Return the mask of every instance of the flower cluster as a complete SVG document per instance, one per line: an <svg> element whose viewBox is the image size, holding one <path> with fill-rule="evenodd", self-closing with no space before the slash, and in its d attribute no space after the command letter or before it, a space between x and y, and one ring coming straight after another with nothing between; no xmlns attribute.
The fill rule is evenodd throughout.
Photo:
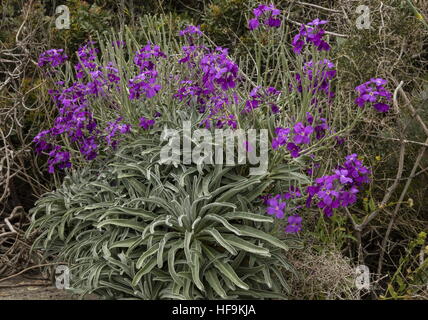
<svg viewBox="0 0 428 320"><path fill-rule="evenodd" d="M159 46L149 43L139 50L134 57L134 63L139 67L140 73L136 76L128 81L128 85L130 93L129 97L131 100L138 99L142 96L147 98L151 98L155 96L161 88L161 85L157 83L158 72L156 70L156 63L159 58L166 58L166 55L161 51Z"/></svg>
<svg viewBox="0 0 428 320"><path fill-rule="evenodd" d="M329 21L316 19L311 22L307 24L302 24L300 28L299 33L294 37L292 42L293 50L296 54L300 54L307 43L311 43L320 51L326 51L330 50L329 44L322 39L325 34L325 30L323 30L321 26L327 23Z"/></svg>
<svg viewBox="0 0 428 320"><path fill-rule="evenodd" d="M70 157L70 153L66 151L62 151L61 147L60 146L56 146L50 151L49 155L50 157L48 160L48 172L50 173L54 173L55 171L55 165L58 169L62 169L71 167Z"/></svg>
<svg viewBox="0 0 428 320"><path fill-rule="evenodd" d="M261 86L257 86L253 89L252 89L249 95L250 99L246 101L245 107L242 112L245 113L251 112L254 109L258 108L262 104L266 104L270 106L272 113L279 113L279 108L275 101L281 92L273 87L269 87L263 91Z"/></svg>
<svg viewBox="0 0 428 320"><path fill-rule="evenodd" d="M372 104L375 109L380 112L386 112L390 109L390 105L383 102L384 100L391 101L392 99L392 94L383 87L387 84L387 80L379 78L373 78L368 81L360 85L355 88L359 95L355 100L355 102L358 106L362 108L368 103Z"/></svg>
<svg viewBox="0 0 428 320"><path fill-rule="evenodd" d="M51 129L40 132L33 140L37 153L48 153L48 170L51 174L57 169L63 169L71 166L71 153L63 150L60 146L55 145L54 138L61 135L66 135L71 143L75 143L82 156L87 160L94 160L97 156L100 145L105 139L106 145L115 148L119 140L113 138L119 133L126 133L130 131L130 125L119 123L122 119L107 123L104 131L99 129L90 106L92 97L106 96L111 89L119 90L117 85L120 80L119 71L112 62L108 62L106 66L101 66L96 64L98 49L94 48L94 42L88 42L78 50L79 63L75 67L77 81L66 87L63 81L57 82L58 89L48 91L58 108L58 114Z"/></svg>
<svg viewBox="0 0 428 320"><path fill-rule="evenodd" d="M359 187L365 183L369 183L369 176L370 172L368 168L364 166L358 158L357 154L351 154L346 157L344 164L338 167L334 170L334 174L321 177L316 179L314 184L307 187L308 198L306 204L309 208L314 202L318 208L322 209L325 215L329 217L333 214L333 209L341 207L346 207L355 203L357 199L356 195L359 191Z"/></svg>
<svg viewBox="0 0 428 320"><path fill-rule="evenodd" d="M222 128L225 124L232 128L236 128L237 126L235 115L229 113L227 108L232 102L227 93L229 89L235 88L239 78L238 77L239 68L235 62L228 58L228 50L217 46L216 50L210 50L204 46L196 46L190 43L190 45L182 47L185 57L179 60L179 63L186 63L191 74L190 78L179 81L180 85L177 92L174 96L181 101L186 101L188 105L196 106L200 113L207 113L207 117L200 124L206 127L211 127L213 122L217 128ZM199 34L198 28L191 26L181 31L179 35ZM237 99L236 93L234 96Z"/></svg>
<svg viewBox="0 0 428 320"><path fill-rule="evenodd" d="M129 98L132 100L134 99L138 99L142 96L145 96L146 98L150 98L154 97L161 88L161 85L156 83L158 74L156 70L150 70L148 71L144 71L135 77L129 80L128 85L130 90L130 94Z"/></svg>
<svg viewBox="0 0 428 320"><path fill-rule="evenodd" d="M281 11L272 5L265 5L263 4L252 10L255 17L248 21L248 27L251 31L257 29L260 25L260 20L264 19L263 22L266 26L273 27L280 27L281 23L281 19L278 16L280 15Z"/></svg>
<svg viewBox="0 0 428 320"><path fill-rule="evenodd" d="M315 135L315 139L318 140L322 139L330 128L327 123L326 119L321 117L315 120L313 115L308 111L306 114L306 119L305 123L301 122L297 122L292 128L277 127L274 132L276 136L272 139L272 148L276 150L285 145L287 150L290 152L291 157L296 158L300 156L301 152L301 145L310 145L313 135Z"/></svg>
<svg viewBox="0 0 428 320"><path fill-rule="evenodd" d="M185 36L187 40L190 44L193 44L195 39L199 37L203 34L200 29L200 26L198 26L188 25L184 30L180 30L179 32L179 36Z"/></svg>
<svg viewBox="0 0 428 320"><path fill-rule="evenodd" d="M294 159L300 156L301 149L298 145L309 145L311 141L310 138L311 134L314 132L314 128L310 125L306 126L301 122L297 122L292 129L288 128L283 128L279 127L275 129L276 137L272 141L272 148L275 150L284 145L285 145L290 154Z"/></svg>
<svg viewBox="0 0 428 320"><path fill-rule="evenodd" d="M44 67L47 65L53 68L54 68L62 64L68 59L67 55L63 53L65 51L62 49L51 49L44 52L39 56L38 65L40 67Z"/></svg>
<svg viewBox="0 0 428 320"><path fill-rule="evenodd" d="M119 142L119 140L115 138L117 134L125 134L130 132L131 130L131 125L129 124L120 123L123 119L123 117L119 117L114 121L107 122L107 125L105 130L106 132L105 140L106 140L108 146L111 146L112 148L116 148Z"/></svg>
<svg viewBox="0 0 428 320"><path fill-rule="evenodd" d="M266 206L266 213L274 216L279 219L283 219L286 214L289 214L288 219L288 224L285 230L288 233L295 233L301 230L302 219L295 211L303 207L300 205L289 205L293 202L298 201L306 201L306 207L309 208L313 205L323 210L324 215L328 217L333 216L333 209L341 207L347 207L353 204L357 201L357 195L362 185L369 182L369 178L370 170L363 165L356 154L352 154L345 157L345 162L334 170L332 175L326 175L316 179L314 184L310 185L306 188L306 194L303 194L297 187L291 186L288 192L272 196L270 194L262 197Z"/></svg>
<svg viewBox="0 0 428 320"><path fill-rule="evenodd" d="M304 64L303 71L306 76L309 80L311 85L310 90L312 91L312 95L322 90L329 98L334 98L334 93L330 87L330 81L336 76L336 72L334 63L327 59L325 59L320 61L314 62L312 60Z"/></svg>
<svg viewBox="0 0 428 320"><path fill-rule="evenodd" d="M134 58L134 62L139 68L141 72L146 71L150 71L154 70L156 63L159 58L166 58L166 54L161 51L160 46L156 45L152 45L151 43L148 43L135 54Z"/></svg>
<svg viewBox="0 0 428 320"><path fill-rule="evenodd" d="M97 44L93 41L89 41L83 46L79 48L77 54L80 61L80 62L75 65L76 75L78 79L85 77L85 69L92 71L98 66L95 62L97 58L97 54L99 53L99 49L95 48L94 45Z"/></svg>
<svg viewBox="0 0 428 320"><path fill-rule="evenodd" d="M203 56L200 62L200 67L202 71L202 76L204 88L208 89L212 92L216 90L216 85L219 85L224 92L230 88L235 88L238 74L238 65L228 58L228 49L217 47L215 51L207 54Z"/></svg>

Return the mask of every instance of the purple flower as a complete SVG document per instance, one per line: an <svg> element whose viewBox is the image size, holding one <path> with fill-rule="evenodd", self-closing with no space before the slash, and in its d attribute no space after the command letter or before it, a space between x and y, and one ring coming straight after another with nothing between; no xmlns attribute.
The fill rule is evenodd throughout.
<svg viewBox="0 0 428 320"><path fill-rule="evenodd" d="M273 87L268 87L267 89L263 89L261 86L257 86L252 89L249 95L250 99L246 101L245 107L242 111L242 113L246 113L250 112L254 109L258 108L262 104L266 103L266 104L270 105L272 113L279 113L279 108L274 102L277 98L277 97L281 92L277 90L277 89Z"/></svg>
<svg viewBox="0 0 428 320"><path fill-rule="evenodd" d="M190 44L193 44L195 39L203 35L203 34L200 29L200 26L198 26L188 25L184 30L180 30L179 32L179 36L185 36L187 40Z"/></svg>
<svg viewBox="0 0 428 320"><path fill-rule="evenodd" d="M88 160L92 160L96 158L98 154L97 151L98 148L98 144L97 144L94 136L91 136L91 137L83 139L80 149L81 154L84 155L85 159Z"/></svg>
<svg viewBox="0 0 428 320"><path fill-rule="evenodd" d="M157 71L153 70L144 71L135 77L129 80L128 85L130 90L130 94L129 99L133 100L134 99L139 99L143 94L146 98L150 98L154 97L161 88L160 84L156 84L157 75Z"/></svg>
<svg viewBox="0 0 428 320"><path fill-rule="evenodd" d="M280 27L281 23L281 19L275 18L276 16L280 15L281 11L273 6L274 5L259 5L257 8L253 9L253 13L255 17L255 18L250 19L248 22L248 29L253 30L257 29L260 25L260 20L262 16L264 16L264 20L263 21L264 25L271 27Z"/></svg>
<svg viewBox="0 0 428 320"><path fill-rule="evenodd" d="M390 108L390 106L384 103L377 103L372 106L378 111L381 112L388 112Z"/></svg>
<svg viewBox="0 0 428 320"><path fill-rule="evenodd" d="M257 18L253 18L248 21L248 27L250 30L254 30L258 28L259 26L259 22Z"/></svg>
<svg viewBox="0 0 428 320"><path fill-rule="evenodd" d="M119 141L118 139L114 139L115 137L118 133L123 134L129 133L131 130L131 125L129 124L123 124L119 122L123 120L121 116L114 121L108 122L105 130L107 134L105 137L108 146L113 146L111 147L116 148Z"/></svg>
<svg viewBox="0 0 428 320"><path fill-rule="evenodd" d="M55 171L55 167L59 169L69 168L71 167L70 158L70 153L65 151L61 151L61 147L59 146L55 146L52 151L51 150L49 154L48 165L48 172L50 173L54 173Z"/></svg>
<svg viewBox="0 0 428 320"><path fill-rule="evenodd" d="M365 183L369 182L368 174L371 172L357 159L357 154L350 154L345 159L345 163L337 168L332 175L327 175L316 179L314 184L307 187L306 191L309 195L305 206L310 207L314 200L317 207L323 210L324 214L329 217L333 214L333 209L340 207L346 207L356 202L357 198L356 195L359 191L358 187Z"/></svg>
<svg viewBox="0 0 428 320"><path fill-rule="evenodd" d="M290 186L289 189L289 191L284 194L284 198L288 200L289 199L293 199L301 197L302 195L299 188L294 186Z"/></svg>
<svg viewBox="0 0 428 320"><path fill-rule="evenodd" d="M380 78L371 78L370 80L362 84L357 86L355 89L359 94L355 100L355 102L359 107L363 108L367 104L371 104L379 112L386 112L390 110L390 106L382 101L392 101L392 94L383 87L388 81Z"/></svg>
<svg viewBox="0 0 428 320"><path fill-rule="evenodd" d="M303 67L303 75L297 74L296 73L295 77L297 84L297 91L302 93L303 89L302 77L303 77L309 80L309 87L304 89L309 90L314 95L319 92L324 92L328 96L330 101L334 97L334 93L330 87L330 82L336 75L335 65L328 58L323 60L314 62L312 60L305 63ZM291 83L291 89L293 86Z"/></svg>
<svg viewBox="0 0 428 320"><path fill-rule="evenodd" d="M64 50L62 49L51 49L44 52L39 56L38 65L39 67L43 67L47 65L54 68L62 64L68 59L67 55L63 54Z"/></svg>
<svg viewBox="0 0 428 320"><path fill-rule="evenodd" d="M236 86L236 82L238 73L238 67L236 63L235 63L227 57L229 50L218 47L215 51L207 54L203 56L200 62L200 67L203 73L202 77L204 86L207 90L211 91L215 91L215 84L220 85L221 89L225 91Z"/></svg>
<svg viewBox="0 0 428 320"><path fill-rule="evenodd" d="M77 72L76 77L79 79L84 77L86 73L85 74L85 70L91 71L95 69L97 66L95 62L99 51L98 49L93 47L95 43L94 41L89 41L83 46L79 48L77 54L80 60L80 62L75 65L75 69Z"/></svg>
<svg viewBox="0 0 428 320"><path fill-rule="evenodd" d="M135 54L134 59L134 63L139 67L141 72L144 71L150 71L154 70L155 66L155 62L160 58L166 58L166 55L160 50L160 46L156 45L152 45L151 43L148 43Z"/></svg>
<svg viewBox="0 0 428 320"><path fill-rule="evenodd" d="M324 20L315 19L311 22L305 25L301 25L300 29L298 34L294 37L292 42L293 50L296 54L300 54L306 43L311 43L316 46L319 51L326 51L330 50L330 45L322 39L325 33L325 31L320 27L328 22Z"/></svg>
<svg viewBox="0 0 428 320"><path fill-rule="evenodd" d="M281 202L274 198L267 200L268 207L267 208L267 214L271 215L275 215L278 219L282 219L284 216L284 210L286 206L286 204L285 202Z"/></svg>
<svg viewBox="0 0 428 320"><path fill-rule="evenodd" d="M279 148L281 146L286 144L288 140L288 135L289 135L291 130L288 128L281 128L279 127L275 129L275 132L276 136L272 141L272 148L275 150Z"/></svg>
<svg viewBox="0 0 428 320"><path fill-rule="evenodd" d="M44 151L48 150L52 147L51 144L47 143L45 139L45 138L50 132L50 130L44 130L40 132L33 138L33 142L36 144L35 149L37 153L41 153Z"/></svg>
<svg viewBox="0 0 428 320"><path fill-rule="evenodd" d="M310 144L310 136L313 132L314 130L312 126L305 126L300 122L299 122L295 124L294 129L294 134L295 132L294 139L293 139L296 144Z"/></svg>
<svg viewBox="0 0 428 320"><path fill-rule="evenodd" d="M265 22L265 24L271 27L276 27L276 28L280 27L281 23L281 20L279 19L273 18L272 16L268 18Z"/></svg>
<svg viewBox="0 0 428 320"><path fill-rule="evenodd" d="M146 130L150 129L148 128L154 125L155 124L155 120L151 119L148 119L144 117L142 117L138 120L140 120L139 126L145 129Z"/></svg>
<svg viewBox="0 0 428 320"><path fill-rule="evenodd" d="M287 143L287 150L290 151L290 155L294 158L298 158L300 155L300 151L301 151L299 147L295 144L290 142L291 143Z"/></svg>
<svg viewBox="0 0 428 320"><path fill-rule="evenodd" d="M302 224L302 219L299 215L295 214L296 215L289 216L287 220L288 224L285 229L285 232L290 233L298 233L301 229L302 227L301 222Z"/></svg>
<svg viewBox="0 0 428 320"><path fill-rule="evenodd" d="M243 142L244 147L246 151L246 152L250 153L254 151L254 149L250 142L246 140L246 141Z"/></svg>
<svg viewBox="0 0 428 320"><path fill-rule="evenodd" d="M351 183L353 182L352 178L348 177L348 170L344 169L337 169L339 170L335 170L335 173L339 179L340 183L343 184Z"/></svg>
<svg viewBox="0 0 428 320"><path fill-rule="evenodd" d="M185 29L180 31L179 34L181 36L187 35L191 34L202 35L202 33L200 29L200 26L188 25Z"/></svg>

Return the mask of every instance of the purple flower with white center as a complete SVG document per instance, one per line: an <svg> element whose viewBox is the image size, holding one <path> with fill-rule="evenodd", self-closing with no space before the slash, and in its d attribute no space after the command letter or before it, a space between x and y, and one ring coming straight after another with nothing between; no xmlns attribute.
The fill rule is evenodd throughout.
<svg viewBox="0 0 428 320"><path fill-rule="evenodd" d="M291 157L296 158L297 158L301 155L300 154L301 149L295 144L290 142L288 143L287 144L287 149L290 153Z"/></svg>
<svg viewBox="0 0 428 320"><path fill-rule="evenodd" d="M139 126L145 129L146 130L147 130L155 124L155 120L146 118L144 117L142 117L138 120L140 120Z"/></svg>
<svg viewBox="0 0 428 320"><path fill-rule="evenodd" d="M351 183L353 182L352 178L348 177L349 171L345 169L337 169L339 170L335 170L335 173L339 179L340 183L343 184Z"/></svg>
<svg viewBox="0 0 428 320"><path fill-rule="evenodd" d="M299 233L297 232L301 231L302 225L302 219L299 215L295 214L296 215L289 216L287 220L288 224L285 229L285 232L288 233Z"/></svg>
<svg viewBox="0 0 428 320"><path fill-rule="evenodd" d="M282 219L284 216L284 210L286 206L286 203L284 202L279 201L278 199L272 198L267 201L268 208L267 206L267 214L276 216L278 219Z"/></svg>
<svg viewBox="0 0 428 320"><path fill-rule="evenodd" d="M383 87L387 84L387 80L379 78L371 78L370 80L360 85L355 88L359 95L355 100L355 102L359 107L363 108L367 104L371 104L379 112L386 112L390 109L390 105L383 102L392 100L392 94Z"/></svg>
<svg viewBox="0 0 428 320"><path fill-rule="evenodd" d="M47 65L53 68L54 68L62 64L68 59L67 55L63 53L65 51L62 49L51 49L44 52L39 56L38 65L39 67L43 67Z"/></svg>

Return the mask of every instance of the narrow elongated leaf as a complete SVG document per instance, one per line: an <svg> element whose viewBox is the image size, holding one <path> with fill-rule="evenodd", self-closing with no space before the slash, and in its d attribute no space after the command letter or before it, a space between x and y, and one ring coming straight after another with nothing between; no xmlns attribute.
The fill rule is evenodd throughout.
<svg viewBox="0 0 428 320"><path fill-rule="evenodd" d="M264 222L271 223L273 222L273 218L268 216L246 212L231 212L224 215L223 216L224 218L228 220L239 219L252 221L257 222Z"/></svg>
<svg viewBox="0 0 428 320"><path fill-rule="evenodd" d="M152 257L148 262L144 264L140 270L139 270L135 276L132 281L132 285L135 286L136 286L144 275L148 273L156 266L157 262L157 261L156 257Z"/></svg>
<svg viewBox="0 0 428 320"><path fill-rule="evenodd" d="M145 261L145 259L157 253L159 249L159 243L157 243L151 247L141 255L136 264L137 269L141 268Z"/></svg>
<svg viewBox="0 0 428 320"><path fill-rule="evenodd" d="M237 237L233 235L224 235L224 237L228 242L231 245L241 250L263 256L268 257L272 256L271 255L269 250L265 248L256 245L239 237Z"/></svg>
<svg viewBox="0 0 428 320"><path fill-rule="evenodd" d="M213 261L214 265L222 274L224 276L234 283L237 286L245 290L249 290L249 286L239 278L239 277L228 263L220 261L219 259L216 259L216 255L213 250L203 245L203 248L207 254L209 258Z"/></svg>
<svg viewBox="0 0 428 320"><path fill-rule="evenodd" d="M285 250L289 250L289 248L284 241L282 241L275 237L265 232L255 228L249 226L243 225L240 228L241 233L245 236L249 236L254 238L258 238L264 240L277 247L281 248Z"/></svg>
<svg viewBox="0 0 428 320"><path fill-rule="evenodd" d="M237 253L236 249L231 245L228 242L215 228L208 228L203 231L203 233L206 233L210 235L223 247L227 250L233 255L236 255Z"/></svg>
<svg viewBox="0 0 428 320"><path fill-rule="evenodd" d="M226 299L227 295L222 286L217 276L217 272L211 269L205 272L205 277L207 281L214 290L221 298Z"/></svg>
<svg viewBox="0 0 428 320"><path fill-rule="evenodd" d="M109 219L98 223L96 227L100 228L107 225L114 225L133 229L139 231L144 231L144 227L141 223L127 219Z"/></svg>
<svg viewBox="0 0 428 320"><path fill-rule="evenodd" d="M221 223L225 228L234 233L237 235L241 235L240 229L237 228L232 225L224 218L218 215L214 214L209 214L204 217L205 220L209 220Z"/></svg>

